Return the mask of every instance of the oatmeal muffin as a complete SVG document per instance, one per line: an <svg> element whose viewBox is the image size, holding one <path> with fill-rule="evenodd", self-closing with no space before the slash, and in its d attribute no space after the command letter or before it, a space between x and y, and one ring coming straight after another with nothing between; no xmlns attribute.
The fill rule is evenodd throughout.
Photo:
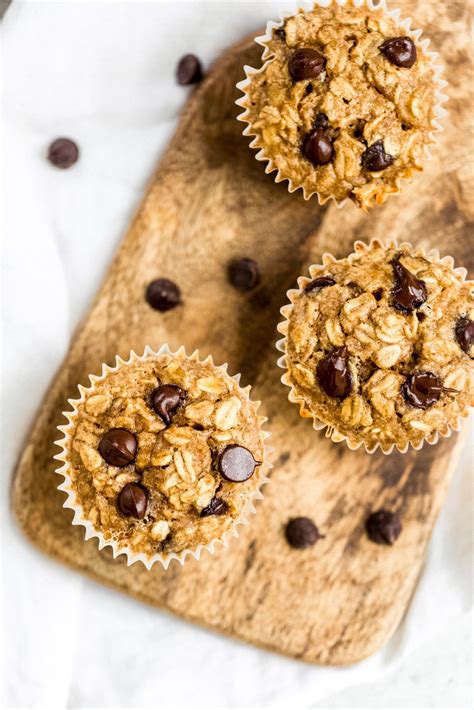
<svg viewBox="0 0 474 710"><path fill-rule="evenodd" d="M339 261L327 254L323 259L323 265L310 267L311 278L300 277L299 289L288 292L292 304L281 309L286 318L278 329L287 336L278 346L286 353L279 363L287 369L282 381L291 387L290 400L299 403L301 414L315 419L318 428L329 426L334 441L346 440L352 449L363 443L370 452L379 445L386 452L395 446L403 452L410 444L418 449L426 439L431 443L459 426L460 417L466 416L474 398L474 311L473 282L464 281L464 269L454 269L450 256L440 260L435 252L429 254L405 244L399 247L374 241L369 246L357 241L354 254Z"/></svg>
<svg viewBox="0 0 474 710"><path fill-rule="evenodd" d="M248 501L257 495L264 478L261 470L264 454L262 418L257 415L258 404L249 400L249 388L242 389L223 367L216 367L210 358L202 362L196 355L187 357L182 349L173 355L168 350L139 358L133 354L128 362L106 370L100 378L91 377L92 387L80 390L83 397L74 404L74 412L67 414L70 423L62 429L66 438L58 443L64 448L59 458L66 463L60 471L67 478L61 489L72 494L72 508L81 514L80 524L87 520L100 538L136 555L167 557L207 545L234 528Z"/></svg>
<svg viewBox="0 0 474 710"><path fill-rule="evenodd" d="M403 28L382 8L371 10L365 6L339 5L334 2L326 8L316 5L312 11L300 11L269 32L260 42L265 48L263 59L267 60L260 70L247 69L247 80L238 85L246 95L237 102L247 110L239 118L248 124L244 134L256 136L251 146L260 149L258 158L270 161L267 171L278 170L277 182L288 178L291 190L302 188L307 199L316 192L322 204L331 197L339 202L348 197L364 210L383 202L389 194L399 192L399 181L422 169L426 146L434 142L433 131L440 128L435 120L444 113L438 105L443 98L436 90L445 84L438 79L439 69L433 66L432 58L419 43L417 34Z"/></svg>

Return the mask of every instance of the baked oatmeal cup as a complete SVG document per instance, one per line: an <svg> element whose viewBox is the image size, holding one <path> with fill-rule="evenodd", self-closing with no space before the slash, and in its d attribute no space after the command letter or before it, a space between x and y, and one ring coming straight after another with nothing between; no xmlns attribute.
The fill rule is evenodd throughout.
<svg viewBox="0 0 474 710"><path fill-rule="evenodd" d="M321 204L332 198L340 205L348 198L366 211L374 205L383 203L388 195L399 192L401 181L411 178L429 155L426 147L435 142L433 133L441 129L438 119L446 115L440 104L447 98L439 92L447 84L439 78L441 68L435 65L436 54L428 52L428 40L420 41L421 32L410 30L410 19L400 22L399 11L388 11L384 2L375 7L369 2L330 3L325 7L317 3L311 11L301 10L279 23L269 22L265 35L255 40L264 47L261 69L245 67L246 79L237 86L245 95L236 102L246 110L238 118L247 124L244 135L254 136L251 147L259 150L256 159L267 161L266 172L277 171L276 181L288 180L290 193L301 187L306 200L316 193Z"/></svg>
<svg viewBox="0 0 474 710"><path fill-rule="evenodd" d="M283 321L278 329L285 336L277 345L285 353L278 364L286 370L281 382L290 387L289 400L299 404L301 416L313 418L315 429L325 428L333 441L345 441L353 450L363 444L369 453L379 447L387 454L395 448L404 453L410 445L420 449L425 441L432 443L458 429L474 400L474 282L465 281L465 269L455 269L452 257L440 258L437 252L391 242L385 245L376 240L369 245L356 241L354 254L339 260L328 254L323 256L322 265L310 266L310 278L302 277L298 280L299 289L288 291L290 304L282 308Z"/></svg>
<svg viewBox="0 0 474 710"><path fill-rule="evenodd" d="M264 440L269 435L262 431L263 418L256 413L260 403L249 400L250 387L240 388L238 377L230 377L225 366L215 367L211 357L201 362L197 352L188 357L183 348L174 353L164 346L156 353L147 348L141 358L132 353L127 363L118 358L115 368L104 365L101 377L90 376L91 387L79 387L81 398L68 401L74 408L65 414L69 424L59 427L65 437L56 443L63 451L55 457L64 463L58 471L66 480L58 487L69 494L64 506L75 511L73 523L86 527L86 538L98 537L100 548L111 544L114 556L125 553L130 563L140 560L149 568L158 560L166 567L173 558L183 562L188 553L198 558L204 547L212 552L216 541L226 543L229 535L236 535L237 524L246 522L246 513L255 512L251 501L261 497L260 488L267 480L264 474L266 459Z"/></svg>

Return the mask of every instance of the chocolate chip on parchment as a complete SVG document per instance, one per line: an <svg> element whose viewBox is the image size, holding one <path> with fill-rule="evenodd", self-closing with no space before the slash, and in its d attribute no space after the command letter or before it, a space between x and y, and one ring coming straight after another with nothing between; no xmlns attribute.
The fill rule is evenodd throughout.
<svg viewBox="0 0 474 710"><path fill-rule="evenodd" d="M334 285L336 282L332 277L328 276L323 276L312 280L305 286L304 291L307 293L311 293L318 292L324 288Z"/></svg>
<svg viewBox="0 0 474 710"><path fill-rule="evenodd" d="M249 291L255 288L260 282L260 272L257 262L250 258L245 257L241 258L236 258L230 261L228 265L228 277L231 284L240 291Z"/></svg>
<svg viewBox="0 0 474 710"><path fill-rule="evenodd" d="M261 465L254 458L252 453L243 446L233 444L226 447L219 457L218 462L218 467L221 474L226 480L236 483L248 480L253 474L257 465Z"/></svg>
<svg viewBox="0 0 474 710"><path fill-rule="evenodd" d="M146 512L148 497L146 490L143 486L135 483L127 483L121 491L118 497L118 506L123 515L139 519L143 519Z"/></svg>
<svg viewBox="0 0 474 710"><path fill-rule="evenodd" d="M334 152L332 143L325 128L320 127L307 134L303 141L303 152L306 157L313 165L317 166L324 165L330 162Z"/></svg>
<svg viewBox="0 0 474 710"><path fill-rule="evenodd" d="M400 389L406 401L411 405L420 409L426 409L435 404L439 399L443 392L450 393L459 393L455 389L443 387L441 379L433 373L425 371L418 371L408 376Z"/></svg>
<svg viewBox="0 0 474 710"><path fill-rule="evenodd" d="M324 69L326 61L323 55L319 52L311 48L303 48L295 51L290 58L288 62L289 73L294 81L316 78Z"/></svg>
<svg viewBox="0 0 474 710"><path fill-rule="evenodd" d="M378 140L366 149L366 150L361 157L362 164L365 169L370 172L379 172L384 170L394 163L394 157L391 155L385 152L384 145L382 140Z"/></svg>
<svg viewBox="0 0 474 710"><path fill-rule="evenodd" d="M411 68L417 59L417 51L416 46L412 40L406 36L400 36L385 40L379 47L380 50L391 63L402 68Z"/></svg>
<svg viewBox="0 0 474 710"><path fill-rule="evenodd" d="M307 548L312 546L320 539L325 537L321 535L317 527L311 519L307 517L297 517L288 522L285 529L285 535L288 542L292 547L299 549Z"/></svg>
<svg viewBox="0 0 474 710"><path fill-rule="evenodd" d="M181 58L177 66L176 74L177 80L180 85L188 85L198 83L203 77L202 67L199 59L194 54L187 54Z"/></svg>
<svg viewBox="0 0 474 710"><path fill-rule="evenodd" d="M207 517L212 515L216 515L218 516L226 514L228 510L228 504L224 500L219 498L215 496L205 508L203 508L200 514L200 517Z"/></svg>
<svg viewBox="0 0 474 710"><path fill-rule="evenodd" d="M347 348L344 346L333 350L318 362L316 370L317 379L321 387L328 396L341 399L346 397L350 394L352 386L352 375L349 366L349 356Z"/></svg>
<svg viewBox="0 0 474 710"><path fill-rule="evenodd" d="M48 159L52 165L58 168L65 169L69 168L77 162L79 155L79 150L77 144L72 140L68 138L58 138L49 146L48 153Z"/></svg>
<svg viewBox="0 0 474 710"><path fill-rule="evenodd" d="M172 281L166 278L160 278L151 282L147 288L146 293L146 299L150 306L156 310L163 312L165 312L174 308L181 303L181 292L179 287Z"/></svg>
<svg viewBox="0 0 474 710"><path fill-rule="evenodd" d="M474 341L474 322L465 316L461 316L458 320L455 326L455 333L456 339L460 347L466 354L470 355L470 351Z"/></svg>
<svg viewBox="0 0 474 710"><path fill-rule="evenodd" d="M399 259L392 260L392 266L395 284L392 290L392 301L393 305L396 309L408 314L423 305L427 299L427 291L425 283L414 275L400 263Z"/></svg>
<svg viewBox="0 0 474 710"><path fill-rule="evenodd" d="M115 428L108 431L102 438L98 448L101 455L108 464L119 467L123 467L131 463L135 458L137 451L137 441L134 435L130 431L120 428Z"/></svg>
<svg viewBox="0 0 474 710"><path fill-rule="evenodd" d="M151 396L151 404L153 409L161 418L168 427L171 423L172 417L180 405L186 398L186 391L176 385L162 384L152 391Z"/></svg>
<svg viewBox="0 0 474 710"><path fill-rule="evenodd" d="M369 516L366 522L366 528L368 536L372 541L378 544L392 545L399 536L402 530L402 526L400 518L398 514L384 509L380 509Z"/></svg>

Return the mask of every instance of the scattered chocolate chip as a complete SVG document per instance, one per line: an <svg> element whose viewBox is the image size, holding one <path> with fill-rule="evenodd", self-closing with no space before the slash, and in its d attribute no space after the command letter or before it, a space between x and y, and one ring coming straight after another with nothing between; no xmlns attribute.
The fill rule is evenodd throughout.
<svg viewBox="0 0 474 710"><path fill-rule="evenodd" d="M201 517L207 517L213 515L224 515L228 510L228 504L223 500L215 496L205 508L203 508L200 514Z"/></svg>
<svg viewBox="0 0 474 710"><path fill-rule="evenodd" d="M380 50L391 63L402 68L411 68L417 59L417 50L413 41L408 36L401 36L385 40L379 47Z"/></svg>
<svg viewBox="0 0 474 710"><path fill-rule="evenodd" d="M442 383L439 377L431 372L419 371L408 376L401 389L403 395L406 401L411 405L417 408L426 409L435 404L439 399L443 391L455 391L448 388L443 388Z"/></svg>
<svg viewBox="0 0 474 710"><path fill-rule="evenodd" d="M231 284L236 288L242 291L249 291L255 288L260 283L260 272L257 262L253 259L244 257L233 259L228 265L228 277Z"/></svg>
<svg viewBox="0 0 474 710"><path fill-rule="evenodd" d="M248 480L253 474L256 467L259 463L254 458L252 453L245 447L233 444L226 447L219 457L218 462L219 471L224 478L231 482L242 482Z"/></svg>
<svg viewBox="0 0 474 710"><path fill-rule="evenodd" d="M363 167L370 172L379 172L384 170L394 163L394 157L385 152L384 145L382 140L378 140L366 149L361 158Z"/></svg>
<svg viewBox="0 0 474 710"><path fill-rule="evenodd" d="M380 301L383 296L383 288L378 288L372 294L377 301Z"/></svg>
<svg viewBox="0 0 474 710"><path fill-rule="evenodd" d="M327 164L331 159L333 155L333 145L325 129L323 128L317 128L306 135L303 141L303 152L307 159L314 165L318 166Z"/></svg>
<svg viewBox="0 0 474 710"><path fill-rule="evenodd" d="M285 531L286 539L291 546L298 549L304 549L312 546L320 539L325 537L320 533L317 527L311 519L306 517L298 517L293 519L292 519L287 523Z"/></svg>
<svg viewBox="0 0 474 710"><path fill-rule="evenodd" d="M313 91L313 85L310 83L308 83L305 89L306 96L312 93Z"/></svg>
<svg viewBox="0 0 474 710"><path fill-rule="evenodd" d="M421 280L417 278L407 269L403 266L397 258L392 261L392 265L395 284L391 292L394 307L399 310L405 313L410 313L424 304L427 299L427 291L425 283Z"/></svg>
<svg viewBox="0 0 474 710"><path fill-rule="evenodd" d="M58 138L49 146L48 153L48 159L56 168L67 169L77 162L79 155L79 150L77 145L73 140L66 138Z"/></svg>
<svg viewBox="0 0 474 710"><path fill-rule="evenodd" d="M358 120L354 128L353 132L354 136L357 140L361 140L363 141L364 130L365 126L365 122L361 120Z"/></svg>
<svg viewBox="0 0 474 710"><path fill-rule="evenodd" d="M392 545L399 536L402 530L402 526L399 514L382 509L371 514L366 522L366 528L368 536L372 541L378 544Z"/></svg>
<svg viewBox="0 0 474 710"><path fill-rule="evenodd" d="M416 314L419 321L422 322L427 318L426 314L420 311L417 311Z"/></svg>
<svg viewBox="0 0 474 710"><path fill-rule="evenodd" d="M137 451L137 441L134 435L130 431L120 428L115 428L108 431L102 438L98 448L101 455L108 464L119 467L125 466L131 463L135 458Z"/></svg>
<svg viewBox="0 0 474 710"><path fill-rule="evenodd" d="M200 61L194 54L188 54L183 56L179 62L177 67L176 74L177 80L180 85L188 85L196 83L202 80L203 75Z"/></svg>
<svg viewBox="0 0 474 710"><path fill-rule="evenodd" d="M186 398L186 391L175 385L163 384L154 389L151 394L151 404L153 409L161 418L168 427L171 423L172 417L180 405Z"/></svg>
<svg viewBox="0 0 474 710"><path fill-rule="evenodd" d="M408 131L412 129L411 125L402 123L401 126L401 127L403 131Z"/></svg>
<svg viewBox="0 0 474 710"><path fill-rule="evenodd" d="M284 28L279 28L275 30L274 29L273 36L275 37L279 37L277 38L283 41L286 41L286 32Z"/></svg>
<svg viewBox="0 0 474 710"><path fill-rule="evenodd" d="M328 118L326 114L320 112L317 115L314 122L314 127L317 128L324 128L328 127L329 123L329 122Z"/></svg>
<svg viewBox="0 0 474 710"><path fill-rule="evenodd" d="M121 491L118 497L118 506L121 512L126 516L135 517L133 518L141 519L145 516L148 498L146 490L141 485L133 483L127 483Z"/></svg>
<svg viewBox="0 0 474 710"><path fill-rule="evenodd" d="M455 328L455 334L457 342L463 351L469 355L474 339L474 322L464 315L458 319Z"/></svg>
<svg viewBox="0 0 474 710"><path fill-rule="evenodd" d="M289 73L294 81L316 78L324 69L326 60L320 52L310 48L302 48L293 53L288 62Z"/></svg>
<svg viewBox="0 0 474 710"><path fill-rule="evenodd" d="M315 279L311 281L305 286L304 291L307 293L311 293L318 292L324 288L334 285L336 282L332 277L328 276L323 276Z"/></svg>
<svg viewBox="0 0 474 710"><path fill-rule="evenodd" d="M151 282L148 287L146 293L146 299L151 307L159 311L164 312L172 309L181 303L181 292L178 286L171 280L164 278L160 278Z"/></svg>
<svg viewBox="0 0 474 710"><path fill-rule="evenodd" d="M330 397L343 399L350 394L352 386L352 375L349 366L349 355L346 347L339 347L331 352L318 362L316 370L317 379L324 392Z"/></svg>

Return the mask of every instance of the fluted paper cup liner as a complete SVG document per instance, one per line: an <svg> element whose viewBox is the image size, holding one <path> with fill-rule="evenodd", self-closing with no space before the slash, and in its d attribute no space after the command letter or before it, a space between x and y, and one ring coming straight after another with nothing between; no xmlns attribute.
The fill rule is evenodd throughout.
<svg viewBox="0 0 474 710"><path fill-rule="evenodd" d="M114 367L103 363L101 375L89 375L90 387L78 386L80 396L76 399L69 399L68 403L73 409L62 412L68 423L57 427L64 437L54 442L62 451L53 458L63 463L56 471L64 480L57 488L68 495L63 507L74 511L73 525L83 526L85 530L85 540L97 538L99 550L110 546L114 558L124 554L128 565L141 561L149 571L155 563L160 563L166 570L173 559L182 564L189 555L198 560L205 549L212 555L218 545L227 547L231 539L239 536L238 527L249 524L248 516L256 512L254 504L257 500L263 499L261 488L270 481L266 474L272 467L269 461L270 448L264 444L271 434L261 428L268 418L259 416L258 420L264 453L263 460L258 472L259 482L255 490L251 492L239 515L232 523L231 527L218 537L205 544L201 544L192 549L186 549L178 553L156 553L152 555L134 552L127 545L112 539L106 539L101 531L97 529L85 515L83 508L78 499L71 476L71 466L68 460L69 448L75 428L79 408L86 398L90 396L98 384L105 380L111 373L135 363L166 354L176 357L181 357L214 366L216 370L227 374L228 365L215 366L211 355L202 360L197 349L188 357L183 346L174 352L164 343L157 352L146 346L143 355L139 356L132 350L127 361L117 355ZM249 396L251 388L248 386L243 388L256 413L261 403L257 401L252 401ZM237 374L231 377L239 386L241 374Z"/></svg>
<svg viewBox="0 0 474 710"><path fill-rule="evenodd" d="M277 329L284 337L277 341L276 346L277 350L282 353L277 362L278 366L286 371L281 378L281 382L289 388L288 400L298 405L301 416L312 420L313 428L318 431L326 430L326 437L337 443L345 442L349 449L356 450L363 446L368 454L372 454L379 449L385 454L391 454L395 448L401 453L405 453L411 448L420 450L425 443L433 445L439 441L439 437L450 437L453 431L460 431L462 427L462 420L469 415L469 405L465 406L456 419L446 423L444 427L432 432L419 443L415 444L410 442L402 447L394 443L385 447L379 442L370 446L362 439L355 442L350 440L348 435L342 433L332 424L320 418L311 412L303 397L299 396L289 376L287 357L287 342L290 320L295 303L301 291L310 281L327 272L331 265L339 261L331 253L324 253L320 264L314 264L309 267L309 277L301 276L298 280L299 289L291 289L287 291L288 304L282 307L280 311L283 317L282 321L278 324ZM392 248L396 250L406 250L417 256L425 257L433 263L439 263L452 269L460 283L466 282L474 288L474 281L466 281L467 271L463 266L455 268L453 256L441 257L438 250L434 249L427 251L421 247L414 248L409 242L399 243L395 240L388 240L383 243L374 238L369 244L359 241L354 242L354 252L343 259L352 263L363 254L369 252L375 248Z"/></svg>
<svg viewBox="0 0 474 710"><path fill-rule="evenodd" d="M326 8L332 5L364 7L370 12L382 9L396 24L402 34L411 38L419 51L430 60L432 67L436 101L431 122L431 130L428 135L428 141L423 150L425 162L431 160L430 146L438 143L436 135L444 130L440 122L448 114L442 105L449 98L443 91L449 84L442 76L443 66L438 62L439 54L429 50L430 39L421 39L422 30L411 29L412 19L408 17L402 20L400 8L389 10L386 1L382 0L377 4L371 0L317 0L298 4L298 10L292 13L281 14L279 21L269 21L264 34L255 38L255 42L264 48L262 55L262 65L259 69L247 65L243 67L246 78L235 85L244 94L235 103L244 110L236 119L246 124L242 134L251 137L250 147L258 151L255 156L256 160L266 163L265 173L277 173L274 177L276 183L287 181L290 194L301 188L305 201L316 195L320 206L331 200L340 208L348 201L347 197L341 200L329 195L321 195L315 190L310 190L304 185L295 185L291 177L279 169L267 152L259 132L252 126L249 109L251 103L248 90L255 76L263 72L274 59L269 46L274 31L283 26L286 20L301 11L309 12L318 7ZM382 204L388 196L400 193L404 182L412 182L415 172L415 168L409 172L405 171L396 181L396 185L392 191L376 198L376 204Z"/></svg>

